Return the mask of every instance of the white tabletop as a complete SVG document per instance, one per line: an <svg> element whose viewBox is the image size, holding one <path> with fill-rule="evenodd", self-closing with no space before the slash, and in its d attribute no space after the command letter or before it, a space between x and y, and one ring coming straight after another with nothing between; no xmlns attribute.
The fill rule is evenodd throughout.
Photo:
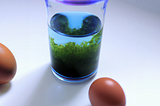
<svg viewBox="0 0 160 106"><path fill-rule="evenodd" d="M91 84L95 79L102 77L109 77L115 79L123 88L126 96L127 106L159 106L160 102L159 100L160 96L160 15L135 7L119 0L110 0L108 4L106 15L105 24L102 40L101 52L100 57L98 72L95 77L85 82L77 84L71 84L60 81L52 74L50 67L50 58L48 37L47 24L47 14L44 0L4 0L0 2L0 42L7 46L13 53L17 62L17 73L13 80L9 83L4 85L0 85L0 106L91 106L88 96L88 91Z"/></svg>

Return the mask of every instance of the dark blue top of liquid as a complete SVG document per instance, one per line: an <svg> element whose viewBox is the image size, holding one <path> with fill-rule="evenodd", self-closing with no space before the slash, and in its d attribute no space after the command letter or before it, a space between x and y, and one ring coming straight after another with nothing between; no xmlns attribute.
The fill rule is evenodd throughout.
<svg viewBox="0 0 160 106"><path fill-rule="evenodd" d="M87 5L95 3L102 1L104 1L108 2L108 0L80 0L82 1L78 0L55 0L58 2L70 5Z"/></svg>

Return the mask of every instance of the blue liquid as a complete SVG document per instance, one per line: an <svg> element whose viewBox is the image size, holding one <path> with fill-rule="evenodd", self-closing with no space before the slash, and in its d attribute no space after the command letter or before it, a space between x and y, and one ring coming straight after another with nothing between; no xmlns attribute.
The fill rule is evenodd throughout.
<svg viewBox="0 0 160 106"><path fill-rule="evenodd" d="M59 13L53 16L50 22L49 33L50 37L54 38L55 43L59 45L62 44L64 44L70 42L75 42L75 43L80 45L83 41L87 42L91 40L93 37L92 35L100 31L101 27L101 22L98 17L95 16L89 13L83 12L61 12L63 13ZM91 20L87 20L88 17L91 17ZM78 34L74 34L75 31L79 32ZM83 32L85 33L82 33Z"/></svg>
<svg viewBox="0 0 160 106"><path fill-rule="evenodd" d="M100 19L96 16L90 13L82 12L74 12L66 11L68 12L63 12L55 14L55 15L51 17L49 28L48 26L50 42L51 56L52 65L53 73L61 79L67 80L67 79L72 82L73 82L73 80L78 82L89 78L95 74L98 66L99 55L101 40L102 31Z"/></svg>

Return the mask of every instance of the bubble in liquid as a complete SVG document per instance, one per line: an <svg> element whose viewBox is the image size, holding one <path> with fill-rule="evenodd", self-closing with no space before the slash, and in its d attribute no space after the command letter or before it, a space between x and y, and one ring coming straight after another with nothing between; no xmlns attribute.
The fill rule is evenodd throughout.
<svg viewBox="0 0 160 106"><path fill-rule="evenodd" d="M69 25L67 17L61 14L56 14L51 18L50 25L53 30L54 30L58 31L62 33L65 33L65 31L68 25Z"/></svg>
<svg viewBox="0 0 160 106"><path fill-rule="evenodd" d="M100 20L97 16L91 15L87 17L83 20L82 29L82 31L86 32L84 33L86 34L95 32L99 31L101 27L101 21Z"/></svg>

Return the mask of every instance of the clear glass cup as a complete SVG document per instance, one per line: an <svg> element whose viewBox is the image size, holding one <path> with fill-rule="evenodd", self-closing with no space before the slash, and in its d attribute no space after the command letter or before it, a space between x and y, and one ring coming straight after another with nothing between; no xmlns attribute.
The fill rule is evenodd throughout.
<svg viewBox="0 0 160 106"><path fill-rule="evenodd" d="M55 76L64 81L71 82L81 82L86 80L92 77L96 74L98 66L99 57L101 44L102 34L104 23L105 13L108 0L45 0L47 9L48 17L48 27L49 41L50 47L51 61L52 71Z"/></svg>

